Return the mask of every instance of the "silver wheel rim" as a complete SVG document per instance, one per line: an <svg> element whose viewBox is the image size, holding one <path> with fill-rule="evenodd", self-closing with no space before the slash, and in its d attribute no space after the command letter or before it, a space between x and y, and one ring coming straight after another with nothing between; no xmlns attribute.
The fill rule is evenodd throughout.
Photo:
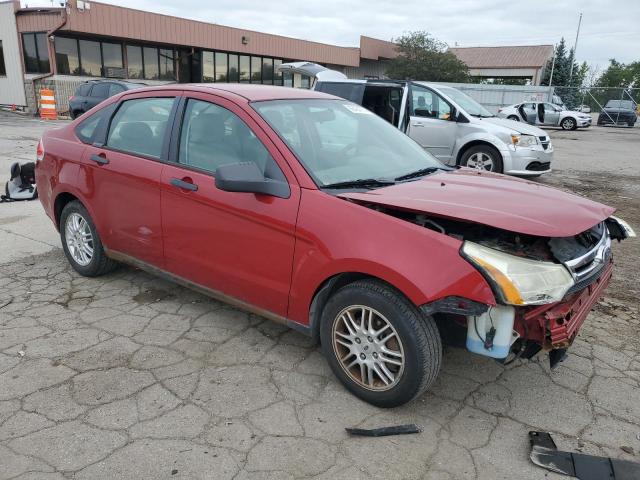
<svg viewBox="0 0 640 480"><path fill-rule="evenodd" d="M573 126L573 122L571 120L567 119L563 121L563 126L565 129L569 129Z"/></svg>
<svg viewBox="0 0 640 480"><path fill-rule="evenodd" d="M470 156L467 161L467 167L478 169L476 170L493 171L494 169L494 162L491 156L484 152L477 152Z"/></svg>
<svg viewBox="0 0 640 480"><path fill-rule="evenodd" d="M65 240L69 253L76 263L82 266L87 266L92 260L94 252L94 246L93 237L88 222L79 214L74 212L67 217L65 229Z"/></svg>
<svg viewBox="0 0 640 480"><path fill-rule="evenodd" d="M405 361L403 345L395 328L383 315L374 309L363 305L354 305L345 308L335 317L332 329L333 346L335 355L342 368L354 382L366 389L374 391L384 391L393 388L400 380L404 371Z"/></svg>

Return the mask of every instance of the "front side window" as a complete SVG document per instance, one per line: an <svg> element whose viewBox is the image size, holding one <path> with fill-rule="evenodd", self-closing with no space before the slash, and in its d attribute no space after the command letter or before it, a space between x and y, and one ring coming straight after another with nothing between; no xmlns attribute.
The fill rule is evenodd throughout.
<svg viewBox="0 0 640 480"><path fill-rule="evenodd" d="M108 97L109 96L110 84L108 83L95 83L91 91L91 97L94 97L103 99Z"/></svg>
<svg viewBox="0 0 640 480"><path fill-rule="evenodd" d="M107 146L114 149L155 158L160 158L168 122L175 98L166 98L146 98L129 100L122 103L111 123L107 140Z"/></svg>
<svg viewBox="0 0 640 480"><path fill-rule="evenodd" d="M56 62L58 73L69 75L79 75L80 73L78 47L78 43L76 39L55 36L55 40Z"/></svg>
<svg viewBox="0 0 640 480"><path fill-rule="evenodd" d="M253 107L270 125L289 147L319 186L371 178L390 180L426 168L444 168L442 164L402 132L365 108L350 102L339 100L303 99L297 100L276 100L252 103Z"/></svg>
<svg viewBox="0 0 640 480"><path fill-rule="evenodd" d="M447 96L463 109L467 113L472 116L483 118L487 118L494 117L494 115L476 101L458 89L450 87L439 87L443 94Z"/></svg>
<svg viewBox="0 0 640 480"><path fill-rule="evenodd" d="M115 83L111 83L109 86L109 90L108 97L113 96L124 91L125 89L123 86Z"/></svg>
<svg viewBox="0 0 640 480"><path fill-rule="evenodd" d="M443 98L434 92L432 90L414 85L412 88L412 116L431 118L443 120L451 120L451 107Z"/></svg>
<svg viewBox="0 0 640 480"><path fill-rule="evenodd" d="M178 160L180 164L200 169L210 173L215 173L216 169L222 165L246 162L255 162L267 178L284 181L285 177L265 147L250 128L234 113L220 106L200 100L190 99L187 104L180 136L180 143Z"/></svg>

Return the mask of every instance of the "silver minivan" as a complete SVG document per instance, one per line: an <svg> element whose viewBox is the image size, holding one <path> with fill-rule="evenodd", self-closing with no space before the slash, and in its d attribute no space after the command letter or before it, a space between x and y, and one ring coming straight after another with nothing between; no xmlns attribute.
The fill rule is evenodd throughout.
<svg viewBox="0 0 640 480"><path fill-rule="evenodd" d="M536 176L550 172L553 155L553 146L547 133L537 127L496 117L469 96L454 88L427 82L367 79L359 80L348 79L344 74L309 62L294 62L280 65L279 71L308 75L314 78L313 89L344 98L365 107L396 126L444 163L519 176Z"/></svg>

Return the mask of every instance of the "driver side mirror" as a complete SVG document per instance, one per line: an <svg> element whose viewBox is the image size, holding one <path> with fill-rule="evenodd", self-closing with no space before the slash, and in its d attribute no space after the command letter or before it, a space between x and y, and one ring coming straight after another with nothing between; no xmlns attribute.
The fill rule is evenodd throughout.
<svg viewBox="0 0 640 480"><path fill-rule="evenodd" d="M281 181L266 178L255 162L245 162L241 163L223 165L217 168L215 172L215 186L222 191L251 193L268 195L281 198L289 198L290 194L290 189L288 183Z"/></svg>

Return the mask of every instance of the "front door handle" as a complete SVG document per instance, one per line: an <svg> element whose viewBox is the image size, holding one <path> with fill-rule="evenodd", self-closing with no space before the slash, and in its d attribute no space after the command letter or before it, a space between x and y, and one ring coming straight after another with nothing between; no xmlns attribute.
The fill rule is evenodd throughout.
<svg viewBox="0 0 640 480"><path fill-rule="evenodd" d="M414 122L416 123L412 123L411 126L418 127L424 127L424 123Z"/></svg>
<svg viewBox="0 0 640 480"><path fill-rule="evenodd" d="M170 181L170 184L181 189L190 191L194 191L194 192L198 190L198 186L196 184L192 183L191 182L176 178L172 178Z"/></svg>
<svg viewBox="0 0 640 480"><path fill-rule="evenodd" d="M94 161L100 165L104 165L109 163L109 161L104 154L95 154L90 157L90 160Z"/></svg>

